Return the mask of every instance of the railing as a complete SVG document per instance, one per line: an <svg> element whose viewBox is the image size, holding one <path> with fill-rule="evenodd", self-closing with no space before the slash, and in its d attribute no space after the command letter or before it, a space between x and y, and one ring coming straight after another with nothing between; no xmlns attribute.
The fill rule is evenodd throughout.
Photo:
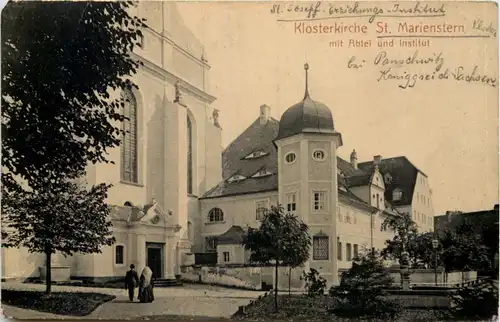
<svg viewBox="0 0 500 322"><path fill-rule="evenodd" d="M425 282L415 283L410 283L410 287L427 287L431 288L435 287L442 288L452 288L468 286L479 284L484 282L488 280L488 278L486 277L479 277L476 279L470 279L461 281L457 283L458 282L438 282L437 284L433 282L423 283ZM394 283L394 285L398 285L401 283Z"/></svg>

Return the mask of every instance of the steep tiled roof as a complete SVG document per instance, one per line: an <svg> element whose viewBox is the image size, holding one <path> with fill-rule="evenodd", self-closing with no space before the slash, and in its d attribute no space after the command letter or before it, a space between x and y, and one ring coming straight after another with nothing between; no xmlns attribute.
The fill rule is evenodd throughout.
<svg viewBox="0 0 500 322"><path fill-rule="evenodd" d="M232 182L224 181L221 182L216 186L205 193L201 199L215 198L220 197L224 197L270 191L278 191L278 183L277 174L272 175L258 178L249 178L244 180Z"/></svg>
<svg viewBox="0 0 500 322"><path fill-rule="evenodd" d="M436 230L453 229L462 223L466 223L472 226L476 229L482 228L483 226L488 227L498 226L498 223L500 219L499 215L499 211L498 207L490 210L486 210L464 213L448 213L434 217L434 226Z"/></svg>
<svg viewBox="0 0 500 322"><path fill-rule="evenodd" d="M361 174L348 177L346 177L346 184L350 187L364 186L369 184L372 174L370 173L364 173L366 174Z"/></svg>
<svg viewBox="0 0 500 322"><path fill-rule="evenodd" d="M244 241L243 240L244 231L242 227L233 225L233 226L229 228L226 232L217 237L217 243L220 244L240 244Z"/></svg>
<svg viewBox="0 0 500 322"><path fill-rule="evenodd" d="M417 178L418 170L406 157L402 156L403 157L398 157L383 159L380 161L379 168L380 173L384 176L388 173L390 174L391 178L390 182L385 182L385 200L392 200L392 194L394 189L398 188L402 190L402 196L401 200L393 200L392 203L395 206L402 206L411 205L415 185ZM358 167L366 171L370 171L374 169L373 161L360 163Z"/></svg>
<svg viewBox="0 0 500 322"><path fill-rule="evenodd" d="M236 173L249 178L263 167L274 174L277 170L276 149L273 144L273 141L277 135L279 124L277 120L270 118L266 124L262 125L258 117L248 128L225 149L222 154L223 170L223 179L227 180ZM268 154L254 159L244 159L253 152L258 152L260 151Z"/></svg>
<svg viewBox="0 0 500 322"><path fill-rule="evenodd" d="M248 128L225 149L222 154L223 170L222 168L223 181L205 193L202 198L213 198L277 190L278 189L277 170L277 162L276 149L273 143L278 131L279 123L276 119L270 118L267 123L261 124L258 117ZM250 178L260 170L265 170L272 174L257 178ZM237 174L247 178L248 179L238 181L228 182L228 179ZM255 158L245 158L254 152L263 152L265 155Z"/></svg>
<svg viewBox="0 0 500 322"><path fill-rule="evenodd" d="M258 117L248 128L225 149L222 154L223 166L223 181L205 193L201 199L215 198L272 191L278 191L277 162L277 152L273 142L278 133L279 122L272 118L262 126ZM392 184L386 184L386 200L392 200L392 190L396 187L401 187L403 191L403 198L399 203L394 201L393 206L404 205L409 195L410 204L417 173L412 171L413 167L403 156L404 160L398 160L401 158L383 159L379 169L383 175L389 170L392 177ZM373 162L360 163L358 168L354 168L351 163L337 156L339 195L359 203L368 204L349 190L349 187L368 185L373 171ZM262 168L273 174L256 178L251 177ZM247 179L229 182L228 179L237 175L241 175ZM264 153L265 155L255 158L245 158L254 152Z"/></svg>
<svg viewBox="0 0 500 322"><path fill-rule="evenodd" d="M355 176L366 175L366 172L358 168L359 169L354 168L351 163L339 157L337 157L337 168L343 173L345 177Z"/></svg>

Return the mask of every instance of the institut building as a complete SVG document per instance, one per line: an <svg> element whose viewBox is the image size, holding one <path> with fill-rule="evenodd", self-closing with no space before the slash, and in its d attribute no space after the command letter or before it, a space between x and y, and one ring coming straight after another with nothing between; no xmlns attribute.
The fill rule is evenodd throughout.
<svg viewBox="0 0 500 322"><path fill-rule="evenodd" d="M127 131L120 147L110 151L110 157L116 164L97 164L89 167L86 179L88 186L104 182L112 184L108 198L112 211L113 233L117 242L112 246L103 247L100 254L76 254L70 257L54 256L53 267L77 279L107 279L123 276L131 263L141 270L146 265L150 266L157 278L172 279L181 272L181 267L194 264L195 253L216 253L218 265L246 263L248 256L241 245L241 237L246 227L256 227L271 205L282 204L286 212L293 212L308 224L313 245L307 267L316 268L331 283L336 283L339 269L350 267L352 259L366 249L381 248L392 233L380 229L385 216L404 212L411 213L421 231L433 231L434 215L428 177L405 157L384 158L377 156L366 162L359 162L355 150L347 161L337 156L345 140L335 126L334 119L328 106L313 99L308 91L308 68L306 63L305 89L296 89L297 103L286 110L279 121L271 117L271 107L264 105L255 108L256 118L225 150L221 148L221 126L218 119L219 111L212 106L216 98L210 94L209 79L210 65L202 45L183 23L174 2L139 2L135 14L146 18L149 28L145 29L141 45L132 55L144 63L133 78L139 89L120 93L126 100L123 113L131 119L122 124ZM38 277L45 267L43 254L29 254L26 249L2 249L2 279ZM315 82L312 74L309 83L312 88Z"/></svg>

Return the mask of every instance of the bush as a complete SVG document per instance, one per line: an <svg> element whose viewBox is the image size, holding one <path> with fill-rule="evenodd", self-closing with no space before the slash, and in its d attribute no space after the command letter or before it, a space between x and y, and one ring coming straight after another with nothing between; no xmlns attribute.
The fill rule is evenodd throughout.
<svg viewBox="0 0 500 322"><path fill-rule="evenodd" d="M451 298L452 302L456 305L456 307L453 313L458 317L462 318L483 319L489 319L498 314L498 288L490 282L485 285L478 285L462 288L458 290L457 294L452 295Z"/></svg>
<svg viewBox="0 0 500 322"><path fill-rule="evenodd" d="M331 310L331 313L343 317L359 318L363 317L374 318L393 318L399 314L401 307L398 303L387 299L384 289L390 287L393 281L387 270L379 259L370 254L366 257L362 257L359 264L354 262L351 268L346 272L342 274L340 286L331 288L329 294L335 298L335 308Z"/></svg>
<svg viewBox="0 0 500 322"><path fill-rule="evenodd" d="M116 296L97 293L89 293L53 292L50 296L38 291L25 291L1 289L2 304L5 304L28 309L55 314L77 316L84 316L90 314L100 305L106 302L113 300Z"/></svg>
<svg viewBox="0 0 500 322"><path fill-rule="evenodd" d="M310 272L309 273L303 272L301 279L304 279L306 284L305 285L306 290L309 297L314 297L318 295L324 295L324 294L326 287L326 280L320 276L318 271L312 268L310 268Z"/></svg>

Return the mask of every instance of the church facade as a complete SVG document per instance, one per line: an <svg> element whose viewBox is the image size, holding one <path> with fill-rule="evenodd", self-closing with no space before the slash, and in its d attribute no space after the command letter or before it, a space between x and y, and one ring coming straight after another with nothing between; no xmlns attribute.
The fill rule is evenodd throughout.
<svg viewBox="0 0 500 322"><path fill-rule="evenodd" d="M116 164L99 164L89 167L86 179L88 185L104 182L113 184L107 200L112 208L113 233L116 239L116 245L102 248L102 253L86 255L78 254L70 257L54 256L53 269L64 271L74 279L111 279L123 276L131 263L140 271L146 265L151 267L156 278L173 280L182 268L195 263L195 254L212 254L219 265L243 264L248 261L248 255L240 244L245 227L257 227L261 218L271 206L281 204L287 212L293 212L309 225L313 245L307 267L314 267L332 284L338 283L338 271L350 267L352 259L365 250L382 248L392 233L379 229L386 216L404 212L410 212L422 231L433 230L432 194L427 182L427 176L404 157L383 159L379 156L368 162L358 162L356 152L352 151L349 161L339 158L338 151L343 147L343 136L335 129L332 113L326 105L313 100L309 94L306 75L306 89L302 100L287 110L279 121L271 117L271 107L263 104L256 112L257 119L222 151L218 111L212 105L216 98L210 94L208 76L210 69L203 47L183 24L174 2L140 2L134 13L147 19L149 28L145 30L141 45L132 55L143 63L133 80L140 88L115 94L124 96L126 104L123 111L130 120L122 123L127 132L120 147L110 151L109 157ZM2 278L22 279L39 276L44 269L44 257L40 254L29 254L23 249L2 249Z"/></svg>
<svg viewBox="0 0 500 322"><path fill-rule="evenodd" d="M74 278L107 279L124 275L130 264L134 264L139 271L146 265L150 265L157 278L172 279L179 273L180 262L189 262L189 256L199 215L199 204L198 197L221 180L221 129L218 123L218 111L212 107L215 97L209 94L209 77L210 67L202 45L184 24L174 2L139 2L131 13L147 19L148 28L144 29L141 44L131 55L143 63L132 80L139 88L112 95L122 95L125 99L124 114L131 119L122 124L127 132L120 147L109 151L109 158L116 164L98 164L88 168L86 180L88 185L105 182L113 185L108 194L108 202L112 208L113 233L117 243L111 247L103 247L101 254L83 255L79 254L66 258L58 255L54 256L54 269L65 271ZM40 254L30 254L24 249L2 249L2 279L22 279L39 276L44 266L44 256Z"/></svg>

